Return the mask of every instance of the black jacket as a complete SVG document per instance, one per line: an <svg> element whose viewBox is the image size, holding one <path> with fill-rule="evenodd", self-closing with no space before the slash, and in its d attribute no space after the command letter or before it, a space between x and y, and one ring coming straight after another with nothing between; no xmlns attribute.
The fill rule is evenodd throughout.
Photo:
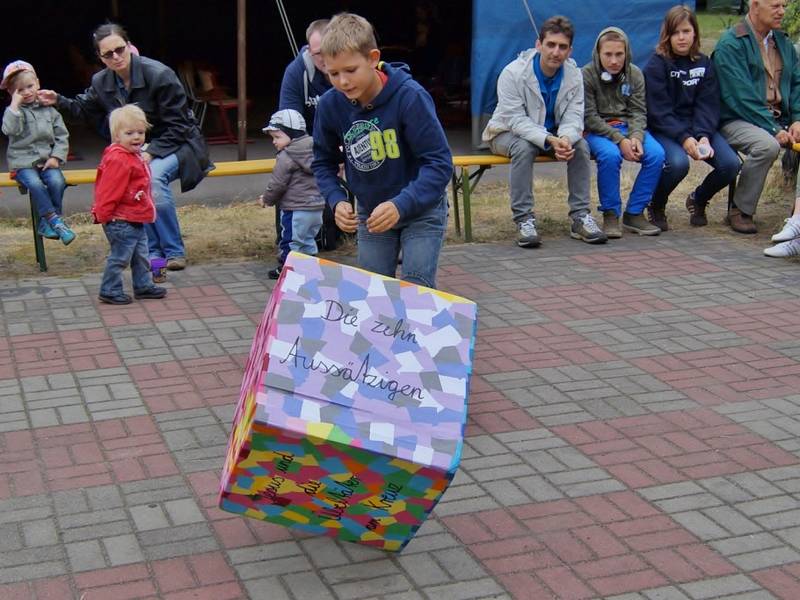
<svg viewBox="0 0 800 600"><path fill-rule="evenodd" d="M72 99L58 95L57 108L75 118L81 118L93 125L110 141L107 119L111 111L128 103L136 104L144 111L152 127L148 134L147 152L156 157L164 157L176 153L178 158L182 193L193 189L214 166L210 160L208 148L189 107L184 90L175 73L167 66L155 60L131 54L131 86L126 100L119 89L114 72L107 68L93 75L89 89Z"/></svg>

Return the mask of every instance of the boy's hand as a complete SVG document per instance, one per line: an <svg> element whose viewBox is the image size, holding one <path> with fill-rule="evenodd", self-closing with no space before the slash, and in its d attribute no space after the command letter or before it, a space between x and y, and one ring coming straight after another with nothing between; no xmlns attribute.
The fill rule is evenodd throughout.
<svg viewBox="0 0 800 600"><path fill-rule="evenodd" d="M258 203L262 208L266 208L266 205L263 193L262 195L260 195L258 199Z"/></svg>
<svg viewBox="0 0 800 600"><path fill-rule="evenodd" d="M341 230L347 233L352 233L356 231L358 226L358 219L353 210L352 206L346 201L340 201L336 206L334 212L334 216L336 224Z"/></svg>
<svg viewBox="0 0 800 600"><path fill-rule="evenodd" d="M567 137L553 137L549 140L554 150L554 154L557 160L564 161L569 161L574 155L574 149L571 143Z"/></svg>
<svg viewBox="0 0 800 600"><path fill-rule="evenodd" d="M699 160L700 159L699 155L697 151L698 141L693 137L689 137L684 141L682 145L688 156L695 160Z"/></svg>
<svg viewBox="0 0 800 600"><path fill-rule="evenodd" d="M792 138L793 143L800 142L800 121L796 121L791 124L788 130L789 134Z"/></svg>
<svg viewBox="0 0 800 600"><path fill-rule="evenodd" d="M42 171L46 171L49 168L60 168L60 163L58 159L54 157L51 157L46 160L41 168Z"/></svg>
<svg viewBox="0 0 800 600"><path fill-rule="evenodd" d="M13 112L18 113L18 109L22 101L22 97L18 90L15 89L12 93L10 107Z"/></svg>
<svg viewBox="0 0 800 600"><path fill-rule="evenodd" d="M792 140L791 136L788 131L782 129L776 133L774 137L775 137L781 147L787 147L792 144Z"/></svg>
<svg viewBox="0 0 800 600"><path fill-rule="evenodd" d="M396 206L392 201L385 201L374 208L366 223L367 228L370 233L380 233L390 230L399 220L400 216Z"/></svg>
<svg viewBox="0 0 800 600"><path fill-rule="evenodd" d="M706 160L712 158L714 155L714 151L709 139L705 136L698 139L698 144L697 153L701 160Z"/></svg>
<svg viewBox="0 0 800 600"><path fill-rule="evenodd" d="M153 156L149 153L145 151L141 153L142 158L146 164L150 164L153 158Z"/></svg>
<svg viewBox="0 0 800 600"><path fill-rule="evenodd" d="M38 100L42 105L47 106L51 106L56 104L58 94L52 90L40 89L37 93Z"/></svg>
<svg viewBox="0 0 800 600"><path fill-rule="evenodd" d="M636 162L637 160L634 153L633 148L633 140L626 138L619 143L619 147L621 152L624 159L629 161Z"/></svg>
<svg viewBox="0 0 800 600"><path fill-rule="evenodd" d="M631 138L631 146L635 161L639 162L643 156L643 149L642 142L637 138Z"/></svg>

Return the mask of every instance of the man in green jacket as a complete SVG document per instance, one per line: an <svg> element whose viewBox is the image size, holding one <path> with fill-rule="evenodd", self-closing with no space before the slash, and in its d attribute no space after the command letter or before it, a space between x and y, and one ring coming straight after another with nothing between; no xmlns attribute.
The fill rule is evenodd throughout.
<svg viewBox="0 0 800 600"><path fill-rule="evenodd" d="M781 147L789 147L800 140L800 66L793 47L787 35L779 29L785 13L786 0L751 0L749 12L742 21L723 33L712 56L721 90L721 131L731 146L745 156L734 198L727 220L733 230L740 233L757 233L753 217L767 174Z"/></svg>

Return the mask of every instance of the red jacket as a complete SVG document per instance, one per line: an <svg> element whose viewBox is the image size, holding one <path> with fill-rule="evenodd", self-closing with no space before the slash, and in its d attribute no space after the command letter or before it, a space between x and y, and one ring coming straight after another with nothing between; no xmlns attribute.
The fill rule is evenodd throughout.
<svg viewBox="0 0 800 600"><path fill-rule="evenodd" d="M95 197L92 213L97 223L105 223L117 219L138 223L154 223L156 215L151 189L151 178L149 168L140 155L129 152L119 144L112 144L105 149L97 173L95 185Z"/></svg>

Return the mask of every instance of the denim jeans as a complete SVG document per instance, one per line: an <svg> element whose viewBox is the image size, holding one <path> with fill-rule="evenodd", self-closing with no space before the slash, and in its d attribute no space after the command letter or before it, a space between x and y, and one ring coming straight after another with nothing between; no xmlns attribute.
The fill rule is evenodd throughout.
<svg viewBox="0 0 800 600"><path fill-rule="evenodd" d="M148 241L150 258L172 258L185 256L185 250L179 226L174 197L169 184L179 178L179 165L177 155L172 154L162 158L153 158L149 165L152 178L152 193L156 211L156 223L145 225Z"/></svg>
<svg viewBox="0 0 800 600"><path fill-rule="evenodd" d="M601 211L614 210L619 217L621 215L622 203L620 191L620 171L623 159L619 146L607 137L590 133L585 137L597 164L597 183ZM659 181L664 161L664 149L649 133L645 132L643 144L643 155L640 162L641 167L629 196L625 212L634 215L642 214L651 199ZM616 126L623 135L627 135L627 125Z"/></svg>
<svg viewBox="0 0 800 600"><path fill-rule="evenodd" d="M493 153L511 158L509 177L510 197L512 216L515 223L520 223L532 217L534 209L534 200L532 188L533 165L537 156L549 153L532 143L517 136L510 132L503 132L490 141L490 148ZM590 164L589 149L584 140L580 139L574 144L575 154L567 163L567 177L569 216L574 219L590 212Z"/></svg>
<svg viewBox="0 0 800 600"><path fill-rule="evenodd" d="M322 225L322 210L295 210L293 211L281 211L281 239L279 243L280 252L279 261L284 264L290 250L301 252L313 256L317 254L318 250L315 239Z"/></svg>
<svg viewBox="0 0 800 600"><path fill-rule="evenodd" d="M713 158L705 160L713 169L695 190L695 200L705 205L712 197L731 183L737 176L741 163L737 155L718 131L709 139L714 152ZM652 199L653 206L665 207L670 194L687 175L690 165L690 159L683 147L674 140L658 134L652 135L663 147L665 154L665 163L659 182Z"/></svg>
<svg viewBox="0 0 800 600"><path fill-rule="evenodd" d="M122 273L127 266L131 266L133 288L134 292L146 290L153 286L147 247L147 237L144 226L140 224L134 224L124 221L113 221L102 225L110 245L110 249L100 287L100 295L114 297L123 294L123 282Z"/></svg>
<svg viewBox="0 0 800 600"><path fill-rule="evenodd" d="M438 204L419 215L400 221L390 230L380 233L368 233L365 223L368 216L366 212L358 211L359 223L357 235L358 247L358 265L363 269L391 277L396 277L399 253L402 248L402 261L401 278L412 283L435 288L439 254L444 241L447 221L447 198L443 195Z"/></svg>
<svg viewBox="0 0 800 600"><path fill-rule="evenodd" d="M15 179L19 183L24 185L27 189L40 217L54 212L61 216L63 207L63 197L66 185L62 171L57 168L49 168L43 171L37 168L16 169Z"/></svg>

